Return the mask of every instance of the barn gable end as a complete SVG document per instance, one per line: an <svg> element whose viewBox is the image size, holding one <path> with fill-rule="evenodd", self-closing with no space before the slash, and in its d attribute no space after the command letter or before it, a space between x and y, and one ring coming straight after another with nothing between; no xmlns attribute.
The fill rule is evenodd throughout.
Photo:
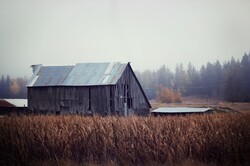
<svg viewBox="0 0 250 166"><path fill-rule="evenodd" d="M63 66L47 66L37 65L33 67L34 73L27 85L28 89L28 106L31 112L39 114L88 114L111 115L120 115L124 116L131 115L144 115L148 114L151 107L140 84L135 75L129 63L125 64L119 63L84 63L80 64Z"/></svg>

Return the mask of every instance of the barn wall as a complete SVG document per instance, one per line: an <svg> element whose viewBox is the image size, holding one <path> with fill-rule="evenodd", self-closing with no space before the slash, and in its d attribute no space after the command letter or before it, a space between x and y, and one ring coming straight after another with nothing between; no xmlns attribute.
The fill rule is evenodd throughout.
<svg viewBox="0 0 250 166"><path fill-rule="evenodd" d="M149 114L150 106L145 97L140 86L133 73L131 72L133 72L129 66L127 66L123 74L119 80L116 86L115 92L115 96L116 104L115 109L118 110L118 111L120 115L124 115L125 113L125 107L124 103L127 103L128 115L136 114L137 115L145 115Z"/></svg>
<svg viewBox="0 0 250 166"><path fill-rule="evenodd" d="M111 115L110 105L109 101L110 97L110 93L109 92L110 86L92 86L94 87L90 87L91 91L91 110L92 110L94 114L105 115Z"/></svg>
<svg viewBox="0 0 250 166"><path fill-rule="evenodd" d="M96 114L107 115L111 114L111 110L109 106L110 105L109 98L110 94L109 93L110 86L94 86L92 87L36 87L28 88L28 106L31 111L35 113L39 113L54 114L58 113L63 114Z"/></svg>

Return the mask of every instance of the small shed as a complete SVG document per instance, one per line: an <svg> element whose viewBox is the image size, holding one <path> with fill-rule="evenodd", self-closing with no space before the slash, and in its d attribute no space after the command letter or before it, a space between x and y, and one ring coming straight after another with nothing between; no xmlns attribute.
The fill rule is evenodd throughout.
<svg viewBox="0 0 250 166"><path fill-rule="evenodd" d="M27 99L0 99L0 114L2 115L11 114L15 113L13 114L25 114L27 109Z"/></svg>
<svg viewBox="0 0 250 166"><path fill-rule="evenodd" d="M32 65L33 69L33 75L27 84L28 96L28 108L32 113L43 114L76 114L91 115L95 114L102 115L119 115L123 116L134 115L148 115L151 106L136 76L129 63L113 62L115 63L79 63L71 65Z"/></svg>
<svg viewBox="0 0 250 166"><path fill-rule="evenodd" d="M198 114L211 113L213 110L210 108L201 108L185 107L162 107L157 109L156 109L152 111L151 110L151 114L152 114L156 116L173 115L183 115Z"/></svg>

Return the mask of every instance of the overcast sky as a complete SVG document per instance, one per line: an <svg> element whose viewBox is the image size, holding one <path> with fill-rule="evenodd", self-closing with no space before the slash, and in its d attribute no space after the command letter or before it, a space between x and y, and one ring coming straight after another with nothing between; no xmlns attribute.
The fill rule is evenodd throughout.
<svg viewBox="0 0 250 166"><path fill-rule="evenodd" d="M213 64L217 59L221 62L228 60L233 56L237 59L242 57L244 53L250 51L250 0L244 0L135 0L70 0L66 1L58 0L0 0L0 74L8 74L12 77L21 76L30 76L32 73L30 66L33 64L65 64L89 62L114 62L112 61L131 62L133 69L142 71L146 69L157 69L164 64L174 70L176 64L182 62L185 66L189 61L198 68L209 61Z"/></svg>

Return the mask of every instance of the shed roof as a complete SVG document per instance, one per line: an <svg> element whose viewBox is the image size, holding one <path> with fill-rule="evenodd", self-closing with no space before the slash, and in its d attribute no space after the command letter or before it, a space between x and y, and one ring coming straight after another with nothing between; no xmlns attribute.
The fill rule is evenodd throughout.
<svg viewBox="0 0 250 166"><path fill-rule="evenodd" d="M150 112L155 113L164 113L169 114L184 113L203 113L207 111L211 110L211 108L199 108L183 107L163 107L156 109Z"/></svg>
<svg viewBox="0 0 250 166"><path fill-rule="evenodd" d="M0 107L27 107L27 99L0 99Z"/></svg>
<svg viewBox="0 0 250 166"><path fill-rule="evenodd" d="M48 65L33 65L33 75L29 81L26 87L31 87L54 86L83 86L106 85L112 85L116 84L128 64L129 63L125 63L116 62L112 63L79 63L71 65L56 66Z"/></svg>

